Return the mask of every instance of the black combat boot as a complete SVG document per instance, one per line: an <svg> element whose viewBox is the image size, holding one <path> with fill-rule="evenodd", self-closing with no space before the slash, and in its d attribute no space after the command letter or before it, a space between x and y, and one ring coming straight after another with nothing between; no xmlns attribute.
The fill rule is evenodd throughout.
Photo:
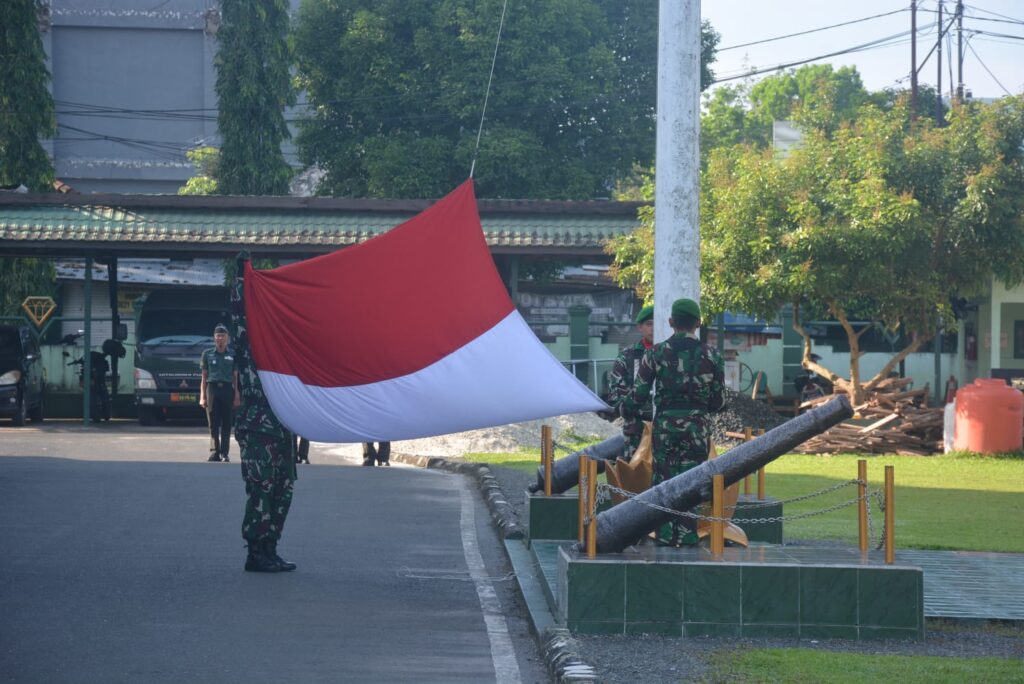
<svg viewBox="0 0 1024 684"><path fill-rule="evenodd" d="M292 571L298 568L296 564L283 559L276 553L277 540L264 540L263 546L264 554L266 558L276 563L282 571Z"/></svg>
<svg viewBox="0 0 1024 684"><path fill-rule="evenodd" d="M214 453L208 458L208 462L218 462L221 460L219 455L215 453Z"/></svg>
<svg viewBox="0 0 1024 684"><path fill-rule="evenodd" d="M280 572L283 568L276 561L266 555L263 548L263 542L255 541L250 541L248 544L248 553L245 564L244 569L251 572L262 572L273 573Z"/></svg>

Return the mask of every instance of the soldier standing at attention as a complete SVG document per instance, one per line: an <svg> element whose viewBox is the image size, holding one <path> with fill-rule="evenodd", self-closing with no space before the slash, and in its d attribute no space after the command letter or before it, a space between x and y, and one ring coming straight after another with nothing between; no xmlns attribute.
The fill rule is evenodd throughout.
<svg viewBox="0 0 1024 684"><path fill-rule="evenodd" d="M669 323L674 332L669 339L652 347L642 358L632 392L622 402L622 415L628 418L637 416L653 395L654 410L653 439L654 469L652 483L657 484L685 472L707 460L710 447L709 412L716 412L724 408L724 362L716 350L702 343L692 334L700 324L701 314L699 304L690 298L673 301ZM658 542L675 546L697 544L696 520L678 517L658 530Z"/></svg>
<svg viewBox="0 0 1024 684"><path fill-rule="evenodd" d="M635 319L641 338L639 342L622 350L615 361L609 376L609 403L620 415L622 402L632 391L641 360L645 352L652 348L654 331L653 306L648 305L642 308ZM623 432L626 439L627 459L636 451L639 446L643 432L643 421L652 421L652 410L650 398L636 415L624 419Z"/></svg>
<svg viewBox="0 0 1024 684"><path fill-rule="evenodd" d="M242 536L246 540L248 551L244 569L253 572L276 572L296 570L296 565L281 558L277 553L277 547L291 503L294 483L297 478L296 458L293 452L295 436L282 425L270 407L251 357L246 329L243 295L243 262L239 260L238 272L232 292L232 319L237 328L237 343L236 352L241 398L241 406L235 421L235 434L241 449L242 472L247 499L242 526Z"/></svg>
<svg viewBox="0 0 1024 684"><path fill-rule="evenodd" d="M214 330L215 347L205 350L202 355L200 364L201 378L199 405L206 409L210 433L210 462L229 461L230 441L233 409L240 405L240 397L238 387L238 374L235 369L234 355L227 347L229 339L227 327L219 323Z"/></svg>

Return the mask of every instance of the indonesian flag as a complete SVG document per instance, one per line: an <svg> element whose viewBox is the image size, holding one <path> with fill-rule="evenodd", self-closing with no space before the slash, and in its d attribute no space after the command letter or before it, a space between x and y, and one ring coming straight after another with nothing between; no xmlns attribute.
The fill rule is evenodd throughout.
<svg viewBox="0 0 1024 684"><path fill-rule="evenodd" d="M313 441L342 443L412 439L565 414L606 409L606 405L550 354L518 313L497 272L484 240L471 179L414 218L367 242L303 262L261 272L246 265L244 294L248 329L253 358L271 407L287 428Z"/></svg>

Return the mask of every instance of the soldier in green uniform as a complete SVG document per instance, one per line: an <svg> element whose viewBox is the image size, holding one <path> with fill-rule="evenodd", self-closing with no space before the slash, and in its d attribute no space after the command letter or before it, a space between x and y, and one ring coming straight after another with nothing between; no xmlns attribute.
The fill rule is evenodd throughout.
<svg viewBox="0 0 1024 684"><path fill-rule="evenodd" d="M702 343L692 334L700 324L701 313L699 304L691 299L678 299L673 304L669 323L675 333L667 340L657 344L644 354L639 366L633 390L622 402L622 414L629 418L638 416L653 394L654 412L653 435L654 485L678 475L707 460L710 446L709 413L721 410L724 406L724 362L716 350ZM675 546L697 544L695 520L678 518L658 531L659 542Z"/></svg>
<svg viewBox="0 0 1024 684"><path fill-rule="evenodd" d="M230 441L233 411L239 404L238 375L235 369L234 353L228 349L229 334L226 326L219 324L214 328L214 337L215 347L205 350L202 354L200 363L201 373L200 395L199 404L206 409L210 433L210 454L208 462L229 461Z"/></svg>
<svg viewBox="0 0 1024 684"><path fill-rule="evenodd" d="M242 472L247 498L241 533L249 548L244 570L256 572L277 572L294 570L297 566L277 555L277 547L292 500L293 489L297 474L293 434L282 425L269 405L251 357L246 330L243 296L242 260L231 294L233 323L236 327L236 365L239 376L241 403L235 422L235 434L241 449Z"/></svg>
<svg viewBox="0 0 1024 684"><path fill-rule="evenodd" d="M635 319L642 338L639 342L622 350L616 359L609 375L609 397L608 402L615 411L621 414L621 404L632 391L641 360L645 352L652 348L654 331L653 306L648 305L642 308ZM637 415L624 418L623 433L626 439L626 459L631 456L639 446L643 431L643 421L652 421L652 407L649 399Z"/></svg>

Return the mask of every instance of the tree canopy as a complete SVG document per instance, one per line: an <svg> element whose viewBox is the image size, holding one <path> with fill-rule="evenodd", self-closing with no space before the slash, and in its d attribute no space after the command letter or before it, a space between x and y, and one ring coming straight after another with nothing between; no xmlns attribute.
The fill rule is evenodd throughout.
<svg viewBox="0 0 1024 684"><path fill-rule="evenodd" d="M218 128L223 140L216 168L216 190L223 194L287 194L292 171L281 152L281 143L290 136L284 116L284 107L294 101L289 72L291 61L288 45L289 5L288 0L221 0L222 24L217 35L219 47L215 60L217 73L216 88L218 99Z"/></svg>
<svg viewBox="0 0 1024 684"><path fill-rule="evenodd" d="M701 182L701 279L703 300L710 311L735 310L773 318L782 305L792 305L798 314L796 327L805 337L804 366L818 371L857 397L887 375L898 362L934 335L936 316L949 311L950 297L968 297L982 292L994 274L1011 286L1024 280L1024 98L1018 95L990 105L964 105L953 109L944 128L935 127L927 120L912 124L906 107L898 104L889 109L863 103L852 119L832 128L829 116L819 118L795 111L803 123L801 144L786 155L748 143L711 150ZM834 316L845 328L852 349L848 380L810 361L810 339L798 324L801 310ZM877 376L865 381L859 377L858 339L868 328L853 329L851 311L892 329L901 329L911 341ZM623 238L614 246L621 284L640 284L653 254L653 237L643 234Z"/></svg>
<svg viewBox="0 0 1024 684"><path fill-rule="evenodd" d="M53 172L51 161L40 143L40 139L51 137L55 123L53 101L47 87L50 78L37 21L38 2L34 0L7 0L0 25L0 135L0 186L12 186L25 185L29 190L41 192L52 190Z"/></svg>
<svg viewBox="0 0 1024 684"><path fill-rule="evenodd" d="M327 172L319 192L343 196L440 197L469 175L503 0L351 0L344 3L304 1L297 15L294 37L299 86L308 92L311 117L301 123L298 144L303 161L320 165ZM608 196L617 179L627 175L635 162L648 167L653 160L656 98L657 0L524 0L508 5L475 173L479 195L490 197L539 198L587 198ZM703 85L712 81L707 66L713 59L718 35L706 24L702 35Z"/></svg>

